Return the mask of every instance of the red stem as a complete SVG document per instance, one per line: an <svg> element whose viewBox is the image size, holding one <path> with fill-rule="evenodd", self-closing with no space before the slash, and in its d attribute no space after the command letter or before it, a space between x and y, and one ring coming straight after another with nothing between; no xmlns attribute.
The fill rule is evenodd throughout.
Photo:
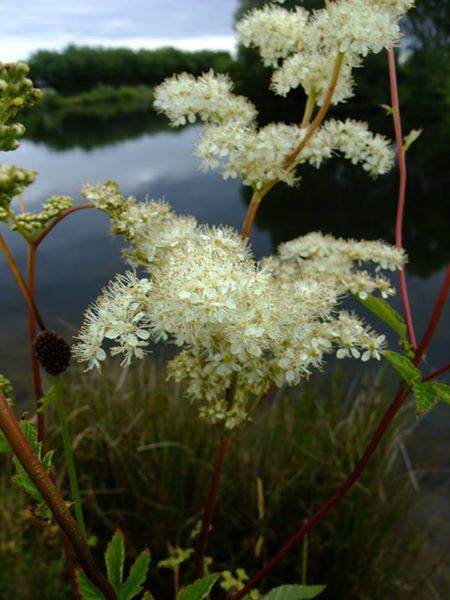
<svg viewBox="0 0 450 600"><path fill-rule="evenodd" d="M38 440L42 442L45 436L45 414L39 411L42 405L43 391L39 363L34 348L34 343L37 333L37 325L34 312L28 306L28 331L33 380L33 385L37 411L37 430ZM28 282L28 288L34 303L36 299L36 286L35 271L36 255L37 247L31 243L28 247L27 274Z"/></svg>
<svg viewBox="0 0 450 600"><path fill-rule="evenodd" d="M402 233L403 227L403 221L406 193L407 172L403 139L400 109L394 51L392 47L388 51L391 102L393 109L393 117L398 158L399 176L399 186L395 233L395 243L397 248L402 249L403 245ZM399 272L400 290L404 313L408 334L409 340L413 348L417 346L409 300L405 271L402 268Z"/></svg>
<svg viewBox="0 0 450 600"><path fill-rule="evenodd" d="M50 222L42 232L36 238L33 243L37 247L56 225L63 219L71 214L80 210L91 208L95 208L95 205L91 203L80 203L69 208L62 212Z"/></svg>
<svg viewBox="0 0 450 600"><path fill-rule="evenodd" d="M444 373L449 370L450 370L450 363L448 363L433 371L429 374L423 378L423 382L428 381L433 379Z"/></svg>
<svg viewBox="0 0 450 600"><path fill-rule="evenodd" d="M450 265L448 265L434 309L428 325L419 347L417 348L416 355L420 360L428 347L436 329L444 308L449 291L450 283Z"/></svg>
<svg viewBox="0 0 450 600"><path fill-rule="evenodd" d="M107 600L117 600L117 595L108 580L98 571L89 549L64 499L36 456L20 429L19 424L11 408L5 400L4 396L0 391L0 428L3 432L17 458L29 477L40 493L51 511L54 518L69 540L77 555L84 572L91 582L101 590Z"/></svg>
<svg viewBox="0 0 450 600"><path fill-rule="evenodd" d="M211 524L223 465L228 442L228 438L223 436L217 450L214 469L209 488L207 500L203 517L202 524L197 547L194 571L194 580L203 576L203 564L208 542Z"/></svg>

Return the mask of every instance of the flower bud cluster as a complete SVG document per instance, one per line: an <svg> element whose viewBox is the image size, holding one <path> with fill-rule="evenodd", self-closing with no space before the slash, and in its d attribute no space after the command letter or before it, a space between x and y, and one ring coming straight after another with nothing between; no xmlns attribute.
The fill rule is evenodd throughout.
<svg viewBox="0 0 450 600"><path fill-rule="evenodd" d="M27 76L29 70L27 65L23 63L0 63L0 150L7 151L16 149L19 145L18 139L24 134L25 129L23 125L19 123L13 124L6 124L10 119L14 118L18 111L23 108L33 106L40 97L41 93L38 89L34 88L32 82Z"/></svg>
<svg viewBox="0 0 450 600"><path fill-rule="evenodd" d="M0 208L5 209L3 210L8 212L12 199L16 196L22 193L27 186L34 182L34 181L38 172L13 165L1 164L0 167Z"/></svg>
<svg viewBox="0 0 450 600"><path fill-rule="evenodd" d="M32 239L39 235L49 222L56 218L59 214L72 206L74 200L69 196L59 196L55 195L50 197L42 205L43 210L38 213L25 212L17 214L10 223L10 228L23 233Z"/></svg>
<svg viewBox="0 0 450 600"><path fill-rule="evenodd" d="M381 269L394 269L404 264L404 254L384 243L347 241L317 234L311 234L280 246L279 255L258 263L253 257L248 246L235 231L229 228L201 226L188 217L178 217L166 203L150 201L139 206L133 199L129 212L123 211L124 224L121 231L141 254L134 259L148 269L150 278L139 279L131 273L114 281L87 312L74 353L77 358L88 363L88 368L98 367L107 356L103 346L105 340L113 340L112 354L121 354L125 365L134 357L143 357L148 342L167 341L179 347L181 352L169 363L169 376L183 383L187 396L200 405L200 414L209 421L233 428L247 418L249 403L261 396L273 385L296 384L313 369L321 367L327 354L338 353L339 357L379 358L385 339L371 330L355 315L337 309L340 299L350 292L364 295L379 290L384 296L393 292L387 280L363 270L362 263L373 262ZM232 402L223 396L226 389L233 390ZM153 245L148 234L149 228L155 237ZM118 222L113 227L120 230Z"/></svg>

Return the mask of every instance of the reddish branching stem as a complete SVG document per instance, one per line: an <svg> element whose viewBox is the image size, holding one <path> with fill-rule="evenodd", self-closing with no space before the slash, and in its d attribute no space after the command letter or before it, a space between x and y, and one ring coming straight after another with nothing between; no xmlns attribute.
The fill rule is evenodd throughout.
<svg viewBox="0 0 450 600"><path fill-rule="evenodd" d="M416 351L416 357L420 360L428 347L436 330L446 302L449 293L450 283L450 265L448 265L440 290L438 297L436 302L428 325L424 335Z"/></svg>
<svg viewBox="0 0 450 600"><path fill-rule="evenodd" d="M399 101L394 49L390 47L388 54L391 102L393 110L393 117L397 150L399 173L399 187L397 209L395 232L395 242L397 248L403 248L403 220L406 195L406 190L407 172L402 130L400 106ZM409 339L413 349L417 346L409 300L405 271L402 268L399 272L400 290L404 313Z"/></svg>
<svg viewBox="0 0 450 600"><path fill-rule="evenodd" d="M211 479L200 532L196 552L194 571L194 579L197 579L203 575L203 564L206 551L208 544L209 537L212 519L214 511L225 455L228 443L228 438L223 435L217 450L213 474Z"/></svg>
<svg viewBox="0 0 450 600"><path fill-rule="evenodd" d="M43 393L42 382L39 364L34 348L34 343L37 333L37 325L34 310L33 312L28 305L28 332L30 353L32 369L33 382L33 386L36 403L37 413L37 430L38 440L42 442L45 436L45 414L41 410ZM35 272L36 256L37 246L30 244L28 248L27 270L28 288L33 301L36 303L36 287Z"/></svg>
<svg viewBox="0 0 450 600"><path fill-rule="evenodd" d="M0 391L0 428L3 432L17 458L33 483L39 491L49 508L55 520L69 540L77 555L84 572L91 582L101 590L107 600L117 600L117 595L108 580L98 571L88 547L65 501L38 459L21 431L19 424L12 410L6 401L2 393Z"/></svg>

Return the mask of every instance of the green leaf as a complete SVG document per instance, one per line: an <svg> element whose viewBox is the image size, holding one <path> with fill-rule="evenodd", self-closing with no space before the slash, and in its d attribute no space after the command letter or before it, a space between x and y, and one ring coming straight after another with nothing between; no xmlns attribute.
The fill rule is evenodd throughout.
<svg viewBox="0 0 450 600"><path fill-rule="evenodd" d="M84 600L105 600L103 593L94 586L86 576L81 569L76 569L76 577L80 593L83 599Z"/></svg>
<svg viewBox="0 0 450 600"><path fill-rule="evenodd" d="M368 296L365 300L357 296L356 297L365 307L382 320L393 330L395 331L402 340L407 339L407 329L406 324L402 316L385 300L381 298L373 296Z"/></svg>
<svg viewBox="0 0 450 600"><path fill-rule="evenodd" d="M45 471L49 474L52 463L53 452L47 452L42 460L42 445L37 438L37 432L33 425L25 420L20 421L21 430L36 456L40 461ZM36 501L43 504L42 510L40 512L44 514L49 514L49 510L44 508L46 505L40 493L17 458L14 456L13 461L15 466L16 474L12 477L12 481L20 487Z"/></svg>
<svg viewBox="0 0 450 600"><path fill-rule="evenodd" d="M269 591L266 595L263 596L262 600L307 600L315 598L325 590L326 586L324 585L283 585Z"/></svg>
<svg viewBox="0 0 450 600"><path fill-rule="evenodd" d="M421 413L430 410L437 402L441 400L449 404L450 404L450 386L442 383L432 382L418 382L413 384L413 390L416 402L417 410Z"/></svg>
<svg viewBox="0 0 450 600"><path fill-rule="evenodd" d="M54 386L51 386L48 391L40 400L41 405L37 412L41 413L45 413L50 404L56 402L56 391Z"/></svg>
<svg viewBox="0 0 450 600"><path fill-rule="evenodd" d="M130 570L129 576L128 577L122 586L120 593L120 600L130 600L141 592L147 575L151 557L149 549L144 549L136 559Z"/></svg>
<svg viewBox="0 0 450 600"><path fill-rule="evenodd" d="M123 534L120 530L117 529L109 543L105 552L105 560L107 569L108 579L118 595L122 586L123 574L123 569L125 557L124 539Z"/></svg>
<svg viewBox="0 0 450 600"><path fill-rule="evenodd" d="M7 440L4 435L0 432L0 453L6 453L10 451L11 449L9 444Z"/></svg>
<svg viewBox="0 0 450 600"><path fill-rule="evenodd" d="M420 414L429 410L437 403L438 399L436 393L431 386L425 383L415 382L412 386L413 391L417 410Z"/></svg>
<svg viewBox="0 0 450 600"><path fill-rule="evenodd" d="M406 382L410 387L413 383L420 382L421 376L420 372L412 363L410 359L404 356L392 351L383 352L383 357L386 358L402 377Z"/></svg>
<svg viewBox="0 0 450 600"><path fill-rule="evenodd" d="M424 384L428 386L432 386L435 391L438 400L444 401L446 403L450 404L450 385L434 382Z"/></svg>
<svg viewBox="0 0 450 600"><path fill-rule="evenodd" d="M198 580L184 588L177 596L177 600L203 600L210 592L212 588L216 582L219 576L212 574Z"/></svg>
<svg viewBox="0 0 450 600"><path fill-rule="evenodd" d="M423 130L422 128L418 129L412 129L404 138L403 151L406 152L409 148L419 137L422 134Z"/></svg>

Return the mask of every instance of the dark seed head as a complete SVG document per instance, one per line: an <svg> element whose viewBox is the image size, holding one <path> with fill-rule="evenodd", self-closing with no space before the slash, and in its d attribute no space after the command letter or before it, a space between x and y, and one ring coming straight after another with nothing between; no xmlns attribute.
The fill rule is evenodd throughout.
<svg viewBox="0 0 450 600"><path fill-rule="evenodd" d="M65 340L51 331L44 331L39 333L34 342L35 351L39 361L46 372L51 375L55 376L65 371L68 367L70 362L71 352L70 347Z"/></svg>

